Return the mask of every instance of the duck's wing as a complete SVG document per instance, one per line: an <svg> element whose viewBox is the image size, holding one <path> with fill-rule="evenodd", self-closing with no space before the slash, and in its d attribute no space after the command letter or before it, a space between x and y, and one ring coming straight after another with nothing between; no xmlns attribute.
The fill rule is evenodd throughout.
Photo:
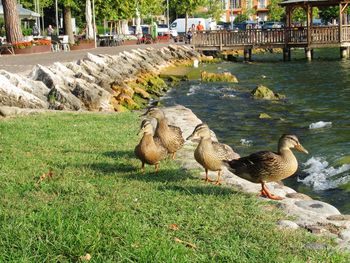
<svg viewBox="0 0 350 263"><path fill-rule="evenodd" d="M168 125L169 128L176 133L181 134L182 136L182 131L179 127L171 125Z"/></svg>
<svg viewBox="0 0 350 263"><path fill-rule="evenodd" d="M183 144L185 140L184 139L182 135L182 131L179 127L171 125L168 125L169 128L175 133L177 138L181 144Z"/></svg>
<svg viewBox="0 0 350 263"><path fill-rule="evenodd" d="M228 162L227 161L228 167L229 169L236 174L248 173L252 174L260 172L263 170L266 170L273 166L276 162L278 156L276 153L269 151L262 151L260 152L254 153L248 156L240 158L236 160L232 160Z"/></svg>
<svg viewBox="0 0 350 263"><path fill-rule="evenodd" d="M168 153L167 149L166 148L161 141L159 137L153 137L154 142L157 148L158 148L162 155L167 155Z"/></svg>
<svg viewBox="0 0 350 263"><path fill-rule="evenodd" d="M212 142L213 147L218 157L222 160L228 161L232 160L237 159L240 157L230 146L222 143L216 142Z"/></svg>

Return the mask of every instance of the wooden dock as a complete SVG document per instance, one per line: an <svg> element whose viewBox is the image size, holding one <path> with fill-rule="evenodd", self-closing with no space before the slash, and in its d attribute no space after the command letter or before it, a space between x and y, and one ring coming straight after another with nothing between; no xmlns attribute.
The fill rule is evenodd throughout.
<svg viewBox="0 0 350 263"><path fill-rule="evenodd" d="M247 60L250 59L251 50L257 48L282 48L284 51L284 59L287 60L290 58L290 48L305 48L306 51L310 50L312 55L312 50L315 48L338 47L346 52L341 52L342 56L349 57L350 37L350 25L343 25L339 33L339 26L322 26L306 28L304 27L279 28L267 30L255 29L250 29L242 31L210 31L198 32L193 36L192 43L196 50L205 51L245 50L248 56Z"/></svg>

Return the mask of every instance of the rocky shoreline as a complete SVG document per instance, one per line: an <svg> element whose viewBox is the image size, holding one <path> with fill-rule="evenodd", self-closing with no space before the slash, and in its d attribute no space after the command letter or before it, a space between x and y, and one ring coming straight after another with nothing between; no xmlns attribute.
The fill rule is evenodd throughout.
<svg viewBox="0 0 350 263"><path fill-rule="evenodd" d="M122 111L128 109L137 109L148 103L152 99L160 96L166 87L164 81L158 77L160 70L166 67L183 63L199 58L199 54L188 46L171 45L159 49L149 48L122 52L116 55L94 55L88 53L84 59L67 63L57 62L50 66L36 65L28 76L8 72L0 69L0 105L20 108L66 110L79 111Z"/></svg>
<svg viewBox="0 0 350 263"><path fill-rule="evenodd" d="M285 198L280 201L276 201L276 206L280 208L289 216L294 220L284 220L277 222L278 226L285 229L295 229L304 228L317 235L328 236L334 238L341 248L350 252L350 215L342 215L337 208L327 203L315 200L304 194L298 193L294 190L281 184L275 183L267 183L268 187L273 193ZM168 107L163 109L170 124L178 126L182 129L184 138L187 138L193 131L196 125L202 122L190 109L180 106ZM203 171L197 174L198 178L205 178L204 170L194 159L193 154L196 144L190 141L186 141L185 146L177 153L177 160L185 170L190 170L199 169ZM224 186L232 187L243 192L259 195L260 191L260 185L249 182L236 176L224 168L222 176ZM215 179L217 174L214 172L209 172L209 176ZM325 248L317 244L313 244L314 248ZM214 132L212 133L214 141L216 140ZM271 200L259 197L263 200L269 201Z"/></svg>

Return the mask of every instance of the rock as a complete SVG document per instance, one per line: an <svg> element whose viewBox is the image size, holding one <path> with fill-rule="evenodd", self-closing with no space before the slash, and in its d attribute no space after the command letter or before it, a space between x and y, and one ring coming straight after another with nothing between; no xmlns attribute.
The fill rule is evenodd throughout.
<svg viewBox="0 0 350 263"><path fill-rule="evenodd" d="M259 116L260 119L271 119L271 116L266 113L260 113Z"/></svg>
<svg viewBox="0 0 350 263"><path fill-rule="evenodd" d="M294 222L287 220L281 220L277 222L277 224L280 228L287 229L297 229L299 228L298 224L297 224Z"/></svg>
<svg viewBox="0 0 350 263"><path fill-rule="evenodd" d="M25 91L14 85L4 76L0 74L0 105L5 106L13 106L21 108L47 108L49 104L45 101L44 101L30 93Z"/></svg>
<svg viewBox="0 0 350 263"><path fill-rule="evenodd" d="M339 234L339 236L340 238L344 240L350 241L350 230L348 229L344 230Z"/></svg>
<svg viewBox="0 0 350 263"><path fill-rule="evenodd" d="M212 73L204 71L201 74L201 80L205 82L225 82L238 83L238 81L236 77L230 73L229 72L219 73Z"/></svg>
<svg viewBox="0 0 350 263"><path fill-rule="evenodd" d="M41 100L45 102L47 102L47 97L49 90L45 84L40 81L35 81L26 77L16 74L11 73L4 70L0 70L0 75L2 75L8 79L10 83L19 88L27 92L32 94L37 97Z"/></svg>
<svg viewBox="0 0 350 263"><path fill-rule="evenodd" d="M48 96L49 98L50 103L53 105L52 108L56 109L56 107L61 105L57 105L58 102L64 105L67 109L74 110L78 110L82 109L83 106L81 101L76 97L72 94L67 92L64 90L58 85L55 86L55 87L51 89Z"/></svg>
<svg viewBox="0 0 350 263"><path fill-rule="evenodd" d="M102 110L110 110L109 103L112 95L106 91L95 84L94 83L90 84L87 84L87 82L83 80L79 79L78 78L75 82L75 87L72 91L72 94L78 98L84 105L87 109L91 111Z"/></svg>
<svg viewBox="0 0 350 263"><path fill-rule="evenodd" d="M300 193L288 193L286 196L286 197L291 198L303 200L313 200L312 198L304 194Z"/></svg>
<svg viewBox="0 0 350 263"><path fill-rule="evenodd" d="M350 155L346 156L344 156L337 160L336 163L338 165L343 165L350 164Z"/></svg>
<svg viewBox="0 0 350 263"><path fill-rule="evenodd" d="M350 221L350 215L332 215L327 217L328 220L337 221Z"/></svg>
<svg viewBox="0 0 350 263"><path fill-rule="evenodd" d="M275 93L267 87L262 85L259 85L258 87L254 89L251 93L254 98L257 99L274 100L276 100L285 99L285 95L279 94L280 93Z"/></svg>
<svg viewBox="0 0 350 263"><path fill-rule="evenodd" d="M340 214L339 210L333 206L327 203L315 200L302 200L304 201L299 201L295 202L295 205L303 209L317 213L323 215L323 216L338 215Z"/></svg>

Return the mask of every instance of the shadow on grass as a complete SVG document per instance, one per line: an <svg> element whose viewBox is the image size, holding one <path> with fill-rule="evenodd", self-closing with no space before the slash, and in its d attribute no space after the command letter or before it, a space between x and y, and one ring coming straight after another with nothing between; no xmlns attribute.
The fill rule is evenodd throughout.
<svg viewBox="0 0 350 263"><path fill-rule="evenodd" d="M172 185L160 186L158 189L161 191L176 191L184 194L191 195L205 195L224 196L231 195L241 193L231 188L213 185L208 185L204 183L203 184L202 186L186 186Z"/></svg>
<svg viewBox="0 0 350 263"><path fill-rule="evenodd" d="M135 155L133 151L107 151L109 152L105 152L101 155L114 159L123 158L135 158Z"/></svg>
<svg viewBox="0 0 350 263"><path fill-rule="evenodd" d="M124 178L128 180L135 180L147 182L172 182L181 181L185 180L189 178L193 178L190 174L185 171L181 169L162 169L160 166L160 170L156 174L154 169L154 165L146 165L146 169L144 174L142 173L140 168L135 169L135 174L130 175L126 175Z"/></svg>
<svg viewBox="0 0 350 263"><path fill-rule="evenodd" d="M95 163L93 164L87 166L87 167L95 171L102 173L102 175L114 174L115 173L128 173L136 170L136 168L130 164L130 165L123 164L117 163Z"/></svg>

